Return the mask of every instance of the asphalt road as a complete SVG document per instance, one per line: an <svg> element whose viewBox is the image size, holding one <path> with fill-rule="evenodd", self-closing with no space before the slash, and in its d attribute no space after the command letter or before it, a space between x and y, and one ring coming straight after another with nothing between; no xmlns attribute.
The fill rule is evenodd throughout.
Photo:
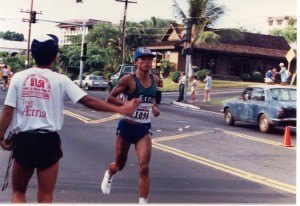
<svg viewBox="0 0 300 206"><path fill-rule="evenodd" d="M169 103L178 97L176 93L165 93L160 107L162 116L153 119L152 129L153 133L153 150L151 162L151 185L149 199L149 203L161 203L182 204L187 203L202 204L206 203L215 204L249 203L256 204L296 204L296 147L281 147L283 129L278 129L269 134L260 133L255 126L241 123L233 127L225 126L222 113L200 110L187 109ZM117 121L117 115L108 113L91 111L79 105L74 106L66 101L65 123L61 133L64 155L60 165L60 170L54 197L55 203L138 203L138 167L133 147L131 148L126 166L122 172L115 174L111 195L103 195L100 190L100 185L104 172L114 156L115 128ZM3 181L9 152L0 150L0 185ZM28 189L28 202L35 202L37 183L33 177ZM11 184L0 196L0 202L8 202L11 194ZM100 98L104 98L106 93L92 90L91 94ZM292 142L296 146L296 133L292 132ZM226 97L235 92L226 90ZM4 95L0 93L0 102L3 102ZM221 98L215 93L214 98Z"/></svg>

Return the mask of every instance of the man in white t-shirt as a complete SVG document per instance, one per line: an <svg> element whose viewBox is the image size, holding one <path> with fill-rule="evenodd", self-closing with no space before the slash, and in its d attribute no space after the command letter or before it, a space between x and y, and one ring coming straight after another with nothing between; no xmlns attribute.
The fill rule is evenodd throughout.
<svg viewBox="0 0 300 206"><path fill-rule="evenodd" d="M0 120L0 144L3 149L8 150L13 149L14 156L12 181L13 187L12 202L17 203L26 202L25 193L29 182L35 170L37 170L38 188L38 194L37 198L39 203L43 203L52 202L53 194L58 174L59 160L62 156L61 143L60 138L57 131L61 130L63 123L63 118L64 98L67 97L74 103L78 102L88 107L99 111L116 112L127 115L132 115L140 103L140 100L136 99L129 101L124 101L123 106L116 106L90 96L76 85L66 76L52 71L51 69L56 60L58 51L58 37L48 34L32 40L31 53L35 61L35 67L17 73L12 77ZM13 134L13 143L8 143L4 136L9 126Z"/></svg>
<svg viewBox="0 0 300 206"><path fill-rule="evenodd" d="M8 84L8 79L9 71L7 67L7 65L5 65L2 69L2 73L3 87L3 91L5 91Z"/></svg>

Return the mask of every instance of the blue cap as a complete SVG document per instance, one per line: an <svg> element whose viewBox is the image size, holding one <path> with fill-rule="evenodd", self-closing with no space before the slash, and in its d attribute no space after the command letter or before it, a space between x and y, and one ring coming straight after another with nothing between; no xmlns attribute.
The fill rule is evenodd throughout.
<svg viewBox="0 0 300 206"><path fill-rule="evenodd" d="M58 39L55 35L51 34L47 34L38 37L34 39L33 40L31 44L31 51L32 55L38 57L36 56L43 57L50 55L48 56L53 56L57 55L58 51Z"/></svg>
<svg viewBox="0 0 300 206"><path fill-rule="evenodd" d="M155 56L156 55L152 54L151 50L147 49L149 48L143 47L145 48L139 48L135 51L133 59L135 62L138 58L143 57L149 57L154 58Z"/></svg>

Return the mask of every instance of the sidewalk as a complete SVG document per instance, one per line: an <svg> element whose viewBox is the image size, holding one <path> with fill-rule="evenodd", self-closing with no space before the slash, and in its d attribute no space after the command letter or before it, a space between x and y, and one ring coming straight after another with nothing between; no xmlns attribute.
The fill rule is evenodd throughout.
<svg viewBox="0 0 300 206"><path fill-rule="evenodd" d="M192 103L188 101L184 102L180 102L172 101L170 104L176 105L182 107L190 109L203 110L216 112L221 113L222 105L216 104L212 104L208 102L197 101L193 103Z"/></svg>

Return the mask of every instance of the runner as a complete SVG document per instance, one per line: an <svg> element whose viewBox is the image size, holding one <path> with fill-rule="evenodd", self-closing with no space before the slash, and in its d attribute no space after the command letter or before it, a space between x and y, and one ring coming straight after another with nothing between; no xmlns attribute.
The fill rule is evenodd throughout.
<svg viewBox="0 0 300 206"><path fill-rule="evenodd" d="M123 92L128 101L129 100L136 97L140 97L141 103L133 116L123 116L119 121L116 132L117 137L116 141L115 162L111 163L108 169L105 173L101 186L102 192L105 194L110 194L111 185L114 174L123 169L126 163L129 149L132 144L134 144L139 166L139 203L147 203L150 184L149 171L149 164L152 151L150 113L152 112L155 117L159 116L160 112L156 103L155 98L157 90L156 86L159 82L159 78L149 73L152 66L152 60L154 56L148 48L138 48L134 55L134 63L137 69L135 74L128 74L121 78L118 84L113 89L107 98L108 102L118 105L122 105L123 103L118 96Z"/></svg>

